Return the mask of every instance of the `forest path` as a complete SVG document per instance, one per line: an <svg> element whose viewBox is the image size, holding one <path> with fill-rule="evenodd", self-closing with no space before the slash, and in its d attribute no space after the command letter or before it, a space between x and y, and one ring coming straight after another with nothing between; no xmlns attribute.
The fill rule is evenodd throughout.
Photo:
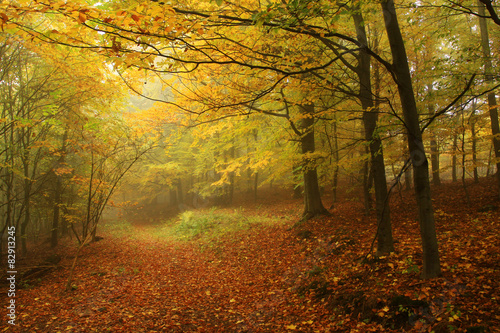
<svg viewBox="0 0 500 333"><path fill-rule="evenodd" d="M157 236L159 226L132 225L126 232L115 235L108 233L103 234L105 239L82 249L73 281L75 289L69 292L62 291L74 253L70 248L60 269L51 273L35 286L19 290L18 304L22 305L19 309L18 330L24 332L235 332L280 331L297 320L310 321L312 317L303 309L305 305L291 289L291 276L297 273L295 267L303 261L293 233L287 223L270 226L255 226L215 242L177 242Z"/></svg>
<svg viewBox="0 0 500 333"><path fill-rule="evenodd" d="M291 228L300 213L300 201L282 202L230 210L214 210L184 217L191 224L183 229L169 224L120 223L104 228L103 240L83 247L73 280L74 290L63 291L76 250L74 242L62 244L56 251L62 258L57 268L38 279L19 281L16 293L16 328L0 321L0 332L318 332L428 332L465 332L470 328L495 332L500 325L499 305L500 295L500 239L498 231L500 213L491 182L469 187L472 203L468 206L458 185L447 185L434 190L434 199L443 274L440 278L424 281L418 278L421 260L418 226L415 220L414 200L410 191L392 196L392 214L397 252L389 256L360 261L368 251L375 232L374 217L362 216L362 204L355 200L342 200L335 208L333 216L316 218L297 228ZM197 219L204 222L201 234L193 233ZM190 237L182 240L171 236L181 232ZM221 219L204 218L210 214Z"/></svg>

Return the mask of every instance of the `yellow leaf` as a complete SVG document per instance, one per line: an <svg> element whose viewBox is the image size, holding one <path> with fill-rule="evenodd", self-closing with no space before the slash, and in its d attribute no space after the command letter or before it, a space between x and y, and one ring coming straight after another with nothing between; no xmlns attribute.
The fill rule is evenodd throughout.
<svg viewBox="0 0 500 333"><path fill-rule="evenodd" d="M289 324L291 325L286 325L285 328L289 330L294 330L296 329L296 325L295 325Z"/></svg>

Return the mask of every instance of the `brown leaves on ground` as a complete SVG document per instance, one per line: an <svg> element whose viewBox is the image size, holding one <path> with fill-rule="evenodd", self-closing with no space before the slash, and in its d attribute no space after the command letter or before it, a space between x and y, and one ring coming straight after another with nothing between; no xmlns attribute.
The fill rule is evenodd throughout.
<svg viewBox="0 0 500 333"><path fill-rule="evenodd" d="M362 203L346 199L337 204L332 216L312 220L297 228L290 228L298 219L281 219L282 214L300 214L302 202L285 199L265 205L247 205L245 213L273 216L282 221L274 225L254 225L237 233L226 234L216 242L202 239L180 242L155 237L155 225L136 226L132 232L124 236L105 234L104 239L85 248L75 273L74 290L65 293L64 288L74 249L61 247L60 255L64 258L56 269L36 280L22 281L17 292L17 327L8 327L3 314L1 331L24 332L378 332L495 332L500 326L499 300L500 296L500 243L498 235L499 211L494 189L487 183L468 185L473 203L469 207L459 185L449 184L433 190L443 272L443 277L427 281L420 280L421 252L414 200L411 192L395 193L392 198L392 218L397 251L386 257L365 257L375 231L375 218L362 216Z"/></svg>

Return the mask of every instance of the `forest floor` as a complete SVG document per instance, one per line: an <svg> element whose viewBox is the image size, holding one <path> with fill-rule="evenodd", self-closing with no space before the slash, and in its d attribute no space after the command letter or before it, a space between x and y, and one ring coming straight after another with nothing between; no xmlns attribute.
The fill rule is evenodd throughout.
<svg viewBox="0 0 500 333"><path fill-rule="evenodd" d="M39 251L18 262L20 277L16 292L16 326L7 325L5 292L0 295L2 306L0 332L437 332L500 332L500 240L499 233L500 211L493 180L484 180L479 184L467 184L471 202L467 202L461 184L446 184L433 189L433 193L443 275L437 279L423 280L419 278L422 258L415 204L411 191L395 192L392 197L391 210L396 252L386 257L368 257L376 226L375 216L364 216L362 202L349 199L354 193L345 194L331 211L333 216L320 217L294 227L300 216L303 202L276 193L268 193L253 204L241 202L231 208L186 212L176 219L152 219L106 222L99 234L105 238L82 249L75 271L71 291L65 291L68 276L76 251L75 241L68 240L54 251ZM40 265L45 259L44 268L33 268L35 260ZM325 206L332 203L326 198Z"/></svg>

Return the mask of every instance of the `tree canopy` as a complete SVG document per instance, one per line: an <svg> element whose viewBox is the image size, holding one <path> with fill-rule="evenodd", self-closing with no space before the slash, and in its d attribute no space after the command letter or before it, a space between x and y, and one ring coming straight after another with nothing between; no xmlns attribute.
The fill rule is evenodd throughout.
<svg viewBox="0 0 500 333"><path fill-rule="evenodd" d="M235 192L251 192L256 198L262 186L281 186L304 198L304 220L329 212L323 201L325 189L335 197L340 178L344 186L362 186L366 211L369 215L374 190L379 256L394 251L387 197L392 189L389 180L400 181L412 168L424 256L423 278L441 275L429 179L437 186L445 173L454 180L461 165L463 178L496 173L500 185L500 145L496 98L499 22L495 5L490 1L393 2L347 1L168 1L9 1L0 3L2 115L0 119L2 192L3 231L10 225L20 224L23 236L41 229L51 229L54 247L59 230L74 232L82 243L94 233L106 205L125 205L135 201L145 206L164 200L174 211L207 205L231 205Z"/></svg>

